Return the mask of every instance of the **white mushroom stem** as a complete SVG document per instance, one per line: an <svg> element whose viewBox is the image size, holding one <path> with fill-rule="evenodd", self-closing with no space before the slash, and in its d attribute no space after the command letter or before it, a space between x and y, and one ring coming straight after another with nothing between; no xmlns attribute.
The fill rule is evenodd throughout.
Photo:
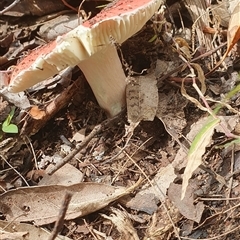
<svg viewBox="0 0 240 240"><path fill-rule="evenodd" d="M84 74L88 82L91 87L96 98L99 104L107 113L109 117L112 117L119 113L125 105L126 99L125 93L126 85L126 77L123 70L122 65L117 52L115 46L111 45L96 53L87 59L77 64Z"/></svg>

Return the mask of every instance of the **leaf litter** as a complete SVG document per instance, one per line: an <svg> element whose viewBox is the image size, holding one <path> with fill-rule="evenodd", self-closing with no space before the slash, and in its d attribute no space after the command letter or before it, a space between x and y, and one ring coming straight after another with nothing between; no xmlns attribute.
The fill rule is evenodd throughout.
<svg viewBox="0 0 240 240"><path fill-rule="evenodd" d="M235 47L239 39L239 4L235 0L230 2L231 7L229 20L219 18L216 9L220 8L221 4L205 6L206 2L200 1L202 9L195 9L196 5L191 1L185 1L176 13L173 7L179 3L173 1L170 5L170 10L175 21L179 22L179 11L184 24L189 17L185 14L188 10L192 19L192 30L198 37L190 44L188 35L182 35L178 25L174 44L165 40L172 34L169 18L156 15L153 20L153 25L146 25L145 29L120 47L123 54L123 60L132 63L129 67L132 73L148 71L146 75L130 75L131 80L127 92L127 120L119 118L118 122L103 126L101 130L92 135L90 141L72 157L66 165L50 176L46 174L51 166L49 165L65 158L67 153L75 150L75 146L84 141L95 126L105 119L104 114L96 104L88 87L82 80L77 85L67 88L76 78L76 70L69 69L71 73L62 78L64 84L57 84L58 78L52 79L53 83L49 88L49 81L43 83L37 91L33 89L27 93L10 96L3 86L8 79L6 72L1 75L1 94L8 103L10 110L12 106L18 107L11 120L21 128L21 137L9 136L4 133L0 143L1 157L1 186L6 192L1 195L1 211L7 225L22 225L18 222L32 222L37 225L48 224L57 220L66 189L74 193L65 218L64 233L68 232L73 240L76 235L84 239L172 239L183 237L198 238L224 237L229 234L226 230L225 222L229 225L231 235L236 233L238 224L236 216L230 217L225 213L229 207L226 198L239 209L234 199L238 199L239 178L236 157L236 167L229 167L228 161L234 166L234 156L239 152L238 125L239 117L238 90L226 97L236 82L225 75L225 79L218 77L214 82L210 77L229 54L233 60L238 60L238 51ZM0 62L1 69L7 70L27 49L31 49L43 43L36 36L46 38L49 28L53 28L56 22L37 18L33 21L29 21L27 26L31 32L26 32L26 24L20 25L12 19L3 19L0 49L4 61ZM41 8L35 9L30 0L23 12L19 2L8 14L18 16L29 14L40 15L47 13L39 2L35 3ZM29 224L34 230L30 230L23 223L23 228L16 228L14 237L21 239L28 233L36 230L34 226ZM206 229L207 219L214 218L212 210L218 213L218 229L214 223ZM10 111L3 106L1 123L5 121ZM132 188L141 175L148 181ZM227 49L214 51L215 47L223 46L222 41L227 42ZM217 116L208 123L206 112ZM8 21L17 29L10 35ZM5 236L10 237L11 230L3 227ZM59 16L70 20L70 15L60 12ZM219 26L226 29L229 21L227 37ZM86 12L93 1L86 1ZM187 63L197 56L197 63ZM60 25L60 31L65 31L67 26ZM24 186L24 176L30 186ZM62 151L67 141L68 150ZM231 67L238 71L234 61ZM51 38L59 31L55 29ZM154 41L148 41L155 34ZM219 112L213 112L220 105ZM59 2L60 8L66 4ZM2 42L7 43L4 50ZM7 9L3 2L0 6ZM20 155L24 161L18 161ZM167 24L162 29L161 23ZM30 136L28 140L23 134ZM57 14L51 18L57 19ZM220 196L216 201L215 196Z"/></svg>

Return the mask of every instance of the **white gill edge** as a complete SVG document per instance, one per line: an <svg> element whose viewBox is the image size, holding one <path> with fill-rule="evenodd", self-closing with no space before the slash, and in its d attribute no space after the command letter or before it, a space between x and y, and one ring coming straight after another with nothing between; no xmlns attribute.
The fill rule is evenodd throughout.
<svg viewBox="0 0 240 240"><path fill-rule="evenodd" d="M158 9L163 1L157 0L147 5L147 8L142 8L138 11L134 11L130 14L128 13L117 16L110 19L105 19L93 25L91 29L81 25L71 31L64 36L57 39L57 45L53 51L36 59L33 65L27 69L21 72L11 82L9 86L9 92L15 92L22 91L30 87L39 82L48 78L69 66L74 66L79 64L79 62L83 61L97 52L105 48L110 44L118 43L122 43L141 29L144 25ZM22 81L22 79L26 79L26 81Z"/></svg>

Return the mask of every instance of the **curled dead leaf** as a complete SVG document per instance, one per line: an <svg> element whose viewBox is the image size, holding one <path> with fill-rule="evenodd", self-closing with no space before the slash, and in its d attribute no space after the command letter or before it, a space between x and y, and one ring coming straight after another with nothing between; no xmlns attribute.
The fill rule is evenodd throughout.
<svg viewBox="0 0 240 240"><path fill-rule="evenodd" d="M235 44L240 40L240 1L236 6L234 10L231 15L231 17L229 23L227 35L227 49L225 53L221 59L216 65L210 72L206 74L206 76L210 75L213 71L221 65L232 49Z"/></svg>
<svg viewBox="0 0 240 240"><path fill-rule="evenodd" d="M40 110L38 106L32 106L32 107L29 111L29 115L34 119L39 120L43 118L44 116L45 118L46 112L44 110Z"/></svg>

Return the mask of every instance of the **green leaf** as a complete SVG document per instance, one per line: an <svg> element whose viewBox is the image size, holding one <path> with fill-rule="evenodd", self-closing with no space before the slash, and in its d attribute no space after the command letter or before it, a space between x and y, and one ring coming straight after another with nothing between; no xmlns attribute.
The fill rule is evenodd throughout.
<svg viewBox="0 0 240 240"><path fill-rule="evenodd" d="M6 127L10 124L11 120L11 118L10 113L5 120L2 125L2 129Z"/></svg>
<svg viewBox="0 0 240 240"><path fill-rule="evenodd" d="M149 43L153 42L157 39L157 35L156 34L148 40Z"/></svg>
<svg viewBox="0 0 240 240"><path fill-rule="evenodd" d="M4 122L3 121L2 127L2 131L6 133L18 133L18 128L15 124L11 124L11 121L14 115L15 109L15 107L12 107L11 111Z"/></svg>
<svg viewBox="0 0 240 240"><path fill-rule="evenodd" d="M18 127L14 124L10 124L7 126L2 126L2 131L6 133L18 133Z"/></svg>
<svg viewBox="0 0 240 240"><path fill-rule="evenodd" d="M13 115L14 115L15 107L12 107L11 111L5 121L4 121L2 126L4 127L9 125L11 122Z"/></svg>
<svg viewBox="0 0 240 240"><path fill-rule="evenodd" d="M226 148L234 145L235 144L239 145L240 143L240 138L238 138L231 140L231 141L221 145L217 146L214 147L217 149Z"/></svg>

